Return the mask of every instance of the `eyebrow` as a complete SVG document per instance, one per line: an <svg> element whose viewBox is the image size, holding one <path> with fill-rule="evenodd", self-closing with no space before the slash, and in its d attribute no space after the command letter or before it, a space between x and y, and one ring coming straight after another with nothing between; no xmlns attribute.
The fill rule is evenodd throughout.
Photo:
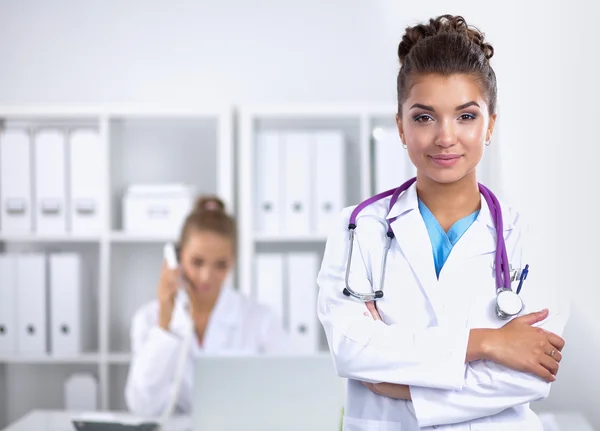
<svg viewBox="0 0 600 431"><path fill-rule="evenodd" d="M430 106L417 103L413 105L412 105L410 109L418 108L429 111L434 112L435 112L435 109L431 106ZM471 106L476 106L480 108L480 105L474 101L471 101L456 107L455 110L461 110Z"/></svg>

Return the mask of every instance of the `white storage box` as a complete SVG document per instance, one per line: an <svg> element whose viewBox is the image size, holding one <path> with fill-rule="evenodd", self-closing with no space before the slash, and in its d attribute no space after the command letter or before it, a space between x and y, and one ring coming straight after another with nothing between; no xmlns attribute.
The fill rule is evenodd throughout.
<svg viewBox="0 0 600 431"><path fill-rule="evenodd" d="M193 207L195 197L195 193L192 187L180 184L169 184L157 185L137 185L131 186L127 189L123 199L123 230L128 233L141 234L156 234L170 236L174 238L178 237L184 221Z"/></svg>

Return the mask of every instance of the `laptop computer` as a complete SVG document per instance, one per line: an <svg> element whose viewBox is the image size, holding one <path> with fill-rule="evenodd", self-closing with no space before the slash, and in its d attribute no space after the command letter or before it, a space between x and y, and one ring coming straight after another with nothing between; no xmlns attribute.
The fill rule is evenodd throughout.
<svg viewBox="0 0 600 431"><path fill-rule="evenodd" d="M195 359L194 386L192 416L192 431L274 431L278 430L293 431L336 431L341 429L345 390L345 380L337 376L329 353L307 356L203 356Z"/></svg>

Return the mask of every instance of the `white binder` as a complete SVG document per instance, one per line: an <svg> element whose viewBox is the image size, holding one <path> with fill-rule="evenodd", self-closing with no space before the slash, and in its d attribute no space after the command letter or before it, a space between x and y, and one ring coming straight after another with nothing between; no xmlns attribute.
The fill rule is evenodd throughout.
<svg viewBox="0 0 600 431"><path fill-rule="evenodd" d="M346 187L345 155L343 131L318 131L315 136L315 163L316 171L313 191L315 216L316 234L327 235L332 221L341 211L345 205Z"/></svg>
<svg viewBox="0 0 600 431"><path fill-rule="evenodd" d="M34 143L34 158L35 198L35 232L47 234L59 234L67 232L66 215L66 144L64 134L57 130L48 129L36 132Z"/></svg>
<svg viewBox="0 0 600 431"><path fill-rule="evenodd" d="M282 233L295 236L302 235L309 235L314 233L314 218L312 200L313 179L314 145L313 133L307 132L286 132L283 139L284 143L283 162L284 172L284 216Z"/></svg>
<svg viewBox="0 0 600 431"><path fill-rule="evenodd" d="M17 289L17 267L15 255L9 254L0 254L0 354L6 354L11 355L16 353L17 345L17 318L16 307L17 303L16 299Z"/></svg>
<svg viewBox="0 0 600 431"><path fill-rule="evenodd" d="M318 267L318 254L309 252L292 252L287 255L287 280L289 299L289 323L291 342L294 351L299 354L310 354L318 351L319 341L319 328L316 308L317 296L317 286L316 282Z"/></svg>
<svg viewBox="0 0 600 431"><path fill-rule="evenodd" d="M15 234L32 233L32 196L31 191L32 187L31 176L32 172L31 157L32 152L30 138L28 132L23 130L6 130L0 133L0 231L6 234Z"/></svg>
<svg viewBox="0 0 600 431"><path fill-rule="evenodd" d="M256 172L255 173L256 185L255 213L255 223L256 231L261 234L271 234L276 235L281 233L281 223L283 216L282 175L282 143L280 137L280 133L276 131L261 131L257 136L255 159Z"/></svg>
<svg viewBox="0 0 600 431"><path fill-rule="evenodd" d="M17 255L17 320L18 324L17 349L18 354L47 354L47 299L46 276L46 255L39 253Z"/></svg>
<svg viewBox="0 0 600 431"><path fill-rule="evenodd" d="M283 255L279 253L257 253L255 264L255 273L256 301L267 306L279 316L282 326L285 327L284 291L284 277L283 272L284 262Z"/></svg>
<svg viewBox="0 0 600 431"><path fill-rule="evenodd" d="M379 193L399 186L410 178L416 176L416 169L410 160L408 153L403 147L398 132L396 128L378 128L375 133L374 146L374 155L375 193Z"/></svg>
<svg viewBox="0 0 600 431"><path fill-rule="evenodd" d="M49 255L49 267L50 325L50 352L56 356L83 353L91 347L91 337L90 324L92 320L91 315L91 307L92 299L83 289L83 272L81 256L75 253L54 253Z"/></svg>
<svg viewBox="0 0 600 431"><path fill-rule="evenodd" d="M102 142L97 131L90 129L83 129L72 131L69 141L69 181L70 199L69 210L70 230L74 233L97 233L101 232L105 218L105 209L103 205L102 192L105 187L103 183L104 171L108 168L101 162L104 160Z"/></svg>

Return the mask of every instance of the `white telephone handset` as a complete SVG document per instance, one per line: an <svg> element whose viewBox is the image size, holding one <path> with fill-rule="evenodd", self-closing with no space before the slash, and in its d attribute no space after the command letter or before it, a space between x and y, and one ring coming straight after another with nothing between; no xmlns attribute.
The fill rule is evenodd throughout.
<svg viewBox="0 0 600 431"><path fill-rule="evenodd" d="M178 396L182 381L189 349L194 333L193 327L188 331L186 331L181 348L177 366L171 399L162 415L159 422L164 426L165 422L170 419L177 403ZM176 245L171 242L164 244L163 251L163 257L166 262L169 269L174 269L179 266L178 251Z"/></svg>
<svg viewBox="0 0 600 431"><path fill-rule="evenodd" d="M179 267L178 248L174 243L170 242L164 245L163 250L163 257L166 262L169 269L175 269ZM185 289L181 288L178 293L183 298L187 299L187 293Z"/></svg>
<svg viewBox="0 0 600 431"><path fill-rule="evenodd" d="M167 264L168 268L173 269L177 268L179 264L177 256L177 251L174 243L170 242L164 245L163 250L163 256Z"/></svg>

